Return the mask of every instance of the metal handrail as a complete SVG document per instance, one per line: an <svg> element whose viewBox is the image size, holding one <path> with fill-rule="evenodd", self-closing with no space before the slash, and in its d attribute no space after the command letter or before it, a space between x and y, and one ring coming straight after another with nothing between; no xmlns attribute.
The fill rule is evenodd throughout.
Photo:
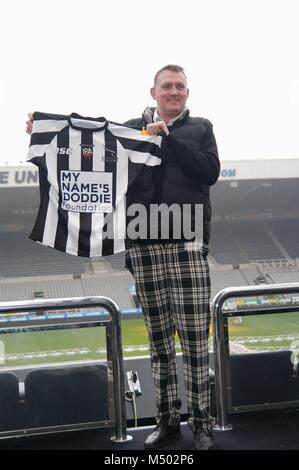
<svg viewBox="0 0 299 470"><path fill-rule="evenodd" d="M121 316L120 310L115 302L108 298L99 296L91 297L64 298L60 299L46 299L26 301L4 302L0 303L0 314L11 313L17 313L47 311L56 310L79 309L94 307L95 308L104 308L108 311L111 321L111 349L113 376L114 402L115 410L115 435L111 438L116 442L122 442L132 439L127 434L125 400L124 380L123 359L120 318ZM41 326L47 324L58 324L66 321L60 319L42 320L37 317L34 321L34 326ZM20 322L16 321L9 321L9 328L16 324L24 326L24 321ZM99 322L99 320L91 318L88 322ZM86 320L80 320L76 319L75 323Z"/></svg>
<svg viewBox="0 0 299 470"><path fill-rule="evenodd" d="M262 285L260 286L244 286L224 289L217 293L212 302L211 308L213 323L213 343L215 367L215 392L216 422L215 429L223 431L233 428L228 424L227 409L227 404L226 389L227 385L225 373L225 365L226 355L225 342L226 338L224 328L224 319L230 312L223 312L222 308L225 301L232 298L281 294L288 294L299 293L299 283L290 283L288 284ZM270 309L272 313L280 313L285 312L298 311L298 305L291 305L287 306L276 306ZM243 309L237 312L239 316L246 314L255 312L260 314L269 313L269 308L259 308Z"/></svg>

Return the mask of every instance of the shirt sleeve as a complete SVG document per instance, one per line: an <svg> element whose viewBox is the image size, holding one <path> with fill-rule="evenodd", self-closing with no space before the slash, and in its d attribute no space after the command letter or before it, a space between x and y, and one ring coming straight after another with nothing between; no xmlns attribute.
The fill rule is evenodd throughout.
<svg viewBox="0 0 299 470"><path fill-rule="evenodd" d="M109 131L116 137L121 144L128 152L129 158L132 163L142 163L148 166L157 166L161 164L161 159L163 151L162 148L162 136L150 135L139 129L139 130L115 123L109 123Z"/></svg>
<svg viewBox="0 0 299 470"><path fill-rule="evenodd" d="M29 147L27 154L27 161L31 162L38 165L38 159L44 156L46 152L49 145L55 137L68 123L66 116L43 113L39 112L35 112L33 115L33 125L31 137Z"/></svg>

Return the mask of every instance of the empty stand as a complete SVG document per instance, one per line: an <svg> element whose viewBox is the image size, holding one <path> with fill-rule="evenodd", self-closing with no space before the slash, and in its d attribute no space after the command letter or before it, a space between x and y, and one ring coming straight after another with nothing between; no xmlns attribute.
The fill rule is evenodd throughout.
<svg viewBox="0 0 299 470"><path fill-rule="evenodd" d="M257 268L253 267L248 267L240 266L239 268L242 275L248 284L248 285L252 285L255 284L256 279L260 277L261 275L261 273Z"/></svg>
<svg viewBox="0 0 299 470"><path fill-rule="evenodd" d="M92 270L89 259L76 257L50 248L44 247L28 239L28 235L24 233L10 233L9 235L5 234L0 234L0 275L4 277L12 277L35 276L62 274L78 274Z"/></svg>
<svg viewBox="0 0 299 470"><path fill-rule="evenodd" d="M286 255L295 258L299 255L299 225L297 221L287 221L285 226L285 221L273 222L265 224L255 221L234 221L223 223L214 223L212 227L212 232L210 246L210 252L219 264L239 264L246 263L257 260L276 260L286 259Z"/></svg>
<svg viewBox="0 0 299 470"><path fill-rule="evenodd" d="M29 427L41 427L79 423L102 421L109 420L108 397L108 384L107 367L103 364L98 365L71 366L65 367L39 368L29 372L25 379L25 396L27 416L27 423Z"/></svg>
<svg viewBox="0 0 299 470"><path fill-rule="evenodd" d="M78 278L73 278L73 276L50 276L13 279L12 278L0 280L0 296L2 301L30 300L35 298L34 292L44 293L43 298L56 298L77 297L95 295L105 296L113 299L121 309L132 308L135 304L128 285L132 284L132 276L126 271L124 272L108 272L93 274L84 274Z"/></svg>
<svg viewBox="0 0 299 470"><path fill-rule="evenodd" d="M23 419L21 415L20 403L19 396L19 384L17 376L11 372L0 372L0 432L15 429L19 429L23 423Z"/></svg>
<svg viewBox="0 0 299 470"><path fill-rule="evenodd" d="M212 227L210 245L210 251L211 253L219 264L235 264L244 263L248 262L248 258L245 252L242 250L237 241L232 235L227 224L221 223L215 223Z"/></svg>
<svg viewBox="0 0 299 470"><path fill-rule="evenodd" d="M231 377L232 407L254 405L258 405L292 401L296 399L296 380L291 359L292 351L286 350L284 351L279 351L255 353L235 354L230 356Z"/></svg>
<svg viewBox="0 0 299 470"><path fill-rule="evenodd" d="M88 296L91 295L97 295L106 296L114 300L120 308L131 308L135 306L133 298L128 286L132 283L132 277L127 271L122 273L115 273L111 272L101 276L87 275L82 276L81 280L84 291L84 295Z"/></svg>
<svg viewBox="0 0 299 470"><path fill-rule="evenodd" d="M34 298L34 292L43 292L45 298L59 298L83 296L83 289L79 279L67 278L64 277L60 278L54 276L52 277L49 276L42 279L38 277L36 278L22 278L18 280L7 280L4 282L0 282L0 293L2 301L30 300Z"/></svg>
<svg viewBox="0 0 299 470"><path fill-rule="evenodd" d="M106 262L109 262L112 269L112 270L117 271L123 271L126 269L125 266L125 252L120 252L122 253L115 254L105 258Z"/></svg>
<svg viewBox="0 0 299 470"><path fill-rule="evenodd" d="M278 220L276 221L272 221L267 223L271 230L290 255L290 257L294 259L299 258L299 220Z"/></svg>
<svg viewBox="0 0 299 470"><path fill-rule="evenodd" d="M211 270L211 287L212 297L218 293L221 290L228 287L247 285L248 284L238 269L228 269L224 270Z"/></svg>
<svg viewBox="0 0 299 470"><path fill-rule="evenodd" d="M295 173L292 178L284 179L249 179L229 181L219 181L216 185L211 188L211 195L212 205L215 215L221 214L232 215L237 214L244 216L247 212L251 214L264 213L275 213L284 214L288 211L293 209L297 210L298 190L298 179ZM247 171L249 177L251 172ZM265 162L261 162L261 167ZM271 164L270 160L267 164ZM286 161L283 161L284 166Z"/></svg>
<svg viewBox="0 0 299 470"><path fill-rule="evenodd" d="M282 271L271 271L270 275L273 280L274 283L289 283L298 282L299 280L299 269L297 270L292 270L286 271L288 270Z"/></svg>
<svg viewBox="0 0 299 470"><path fill-rule="evenodd" d="M232 223L230 227L231 232L238 240L238 242L246 254L249 260L284 259L283 255L272 239L259 222L248 222L242 221L242 223Z"/></svg>

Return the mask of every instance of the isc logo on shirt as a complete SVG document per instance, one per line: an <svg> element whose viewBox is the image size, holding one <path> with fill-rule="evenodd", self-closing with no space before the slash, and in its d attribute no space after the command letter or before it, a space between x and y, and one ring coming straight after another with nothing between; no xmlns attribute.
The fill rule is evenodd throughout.
<svg viewBox="0 0 299 470"><path fill-rule="evenodd" d="M59 155L70 155L71 153L72 148L71 150L71 148L57 147L56 153Z"/></svg>

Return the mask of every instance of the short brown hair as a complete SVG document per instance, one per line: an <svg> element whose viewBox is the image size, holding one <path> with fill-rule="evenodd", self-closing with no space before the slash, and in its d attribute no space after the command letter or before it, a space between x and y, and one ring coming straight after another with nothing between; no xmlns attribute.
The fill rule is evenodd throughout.
<svg viewBox="0 0 299 470"><path fill-rule="evenodd" d="M156 85L157 80L159 76L162 72L166 70L178 73L182 73L185 77L187 80L186 75L184 70L181 66L173 64L169 64L159 69L161 70L158 70L154 78L154 84Z"/></svg>

